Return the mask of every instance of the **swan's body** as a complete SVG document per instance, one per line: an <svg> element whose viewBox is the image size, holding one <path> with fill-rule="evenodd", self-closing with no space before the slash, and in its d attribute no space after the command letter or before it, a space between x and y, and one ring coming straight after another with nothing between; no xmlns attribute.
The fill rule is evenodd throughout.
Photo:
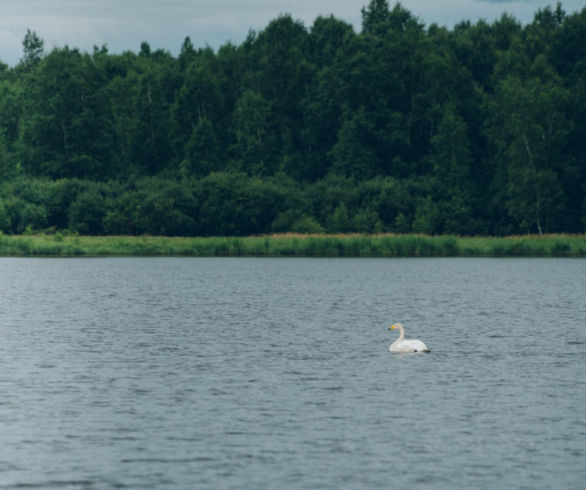
<svg viewBox="0 0 586 490"><path fill-rule="evenodd" d="M414 339L405 339L404 336L405 334L403 325L400 323L395 323L388 329L390 330L399 329L400 335L398 339L389 346L389 351L395 353L403 353L426 352L430 352L429 348L425 345L422 341Z"/></svg>

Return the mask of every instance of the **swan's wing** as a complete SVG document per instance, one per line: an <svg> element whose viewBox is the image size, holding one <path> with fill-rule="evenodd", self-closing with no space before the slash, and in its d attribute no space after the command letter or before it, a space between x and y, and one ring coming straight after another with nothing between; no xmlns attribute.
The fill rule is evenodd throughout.
<svg viewBox="0 0 586 490"><path fill-rule="evenodd" d="M415 351L429 351L429 349L422 341L418 340L406 340L409 344L414 350Z"/></svg>
<svg viewBox="0 0 586 490"><path fill-rule="evenodd" d="M391 345L390 350L392 352L399 352L408 353L415 352L430 351L427 347L422 341L418 340L405 340L401 342Z"/></svg>

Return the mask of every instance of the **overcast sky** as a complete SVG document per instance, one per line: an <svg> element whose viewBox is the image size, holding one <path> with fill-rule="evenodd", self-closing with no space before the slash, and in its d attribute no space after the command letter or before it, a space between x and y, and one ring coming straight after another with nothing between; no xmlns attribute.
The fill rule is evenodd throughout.
<svg viewBox="0 0 586 490"><path fill-rule="evenodd" d="M45 49L67 45L91 52L93 46L106 44L110 52L138 51L142 41L147 41L153 49L163 48L176 55L185 37L189 36L196 47L210 46L215 49L229 41L238 45L244 40L249 30L262 30L268 22L283 13L288 13L309 27L317 16L331 14L352 24L359 30L361 17L360 10L370 0L66 0L0 0L0 61L13 65L22 57L22 40L28 28L35 31L45 42ZM490 21L496 19L505 11L524 23L531 21L535 11L548 5L555 6L556 1L525 0L403 0L401 4L426 24L436 23L450 27L464 19L475 21L481 18ZM584 8L584 0L568 0L561 3L569 14ZM393 6L395 2L390 0L389 4Z"/></svg>

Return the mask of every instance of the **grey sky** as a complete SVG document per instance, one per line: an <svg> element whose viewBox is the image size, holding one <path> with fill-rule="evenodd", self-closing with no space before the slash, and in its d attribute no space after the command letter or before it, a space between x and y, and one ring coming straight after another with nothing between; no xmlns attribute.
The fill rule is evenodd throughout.
<svg viewBox="0 0 586 490"><path fill-rule="evenodd" d="M184 38L189 35L196 47L209 45L215 49L229 41L239 45L245 38L249 29L262 30L270 20L282 13L289 13L309 27L317 16L331 14L352 24L359 30L361 17L360 10L369 0L222 0L0 0L0 61L13 65L22 57L22 40L28 27L44 39L46 49L67 45L89 51L96 45L106 44L111 52L138 51L141 41L147 41L153 49L163 48L176 55ZM480 19L493 20L506 11L524 23L532 20L535 11L548 5L554 6L556 2L544 0L403 0L401 4L428 25L433 22L450 27L464 18L474 21ZM561 3L568 13L583 9L584 0L569 0Z"/></svg>

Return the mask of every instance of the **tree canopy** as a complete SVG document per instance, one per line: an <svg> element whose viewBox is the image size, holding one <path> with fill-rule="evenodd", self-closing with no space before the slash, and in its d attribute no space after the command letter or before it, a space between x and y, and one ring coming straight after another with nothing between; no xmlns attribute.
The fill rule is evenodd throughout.
<svg viewBox="0 0 586 490"><path fill-rule="evenodd" d="M524 233L585 232L586 224L586 9L568 15L559 4L536 11L533 21L524 26L506 13L493 23L463 21L451 29L432 24L427 26L400 4L391 5L385 0L372 0L362 10L362 31L335 17L318 17L310 27L283 14L238 45L227 43L218 49L196 48L187 36L177 57L143 42L136 53L111 54L105 45L89 53L67 46L45 51L44 41L29 29L23 41L23 59L13 68L0 63L0 233L61 230L87 234L239 235L275 232L406 232L499 235Z"/></svg>

